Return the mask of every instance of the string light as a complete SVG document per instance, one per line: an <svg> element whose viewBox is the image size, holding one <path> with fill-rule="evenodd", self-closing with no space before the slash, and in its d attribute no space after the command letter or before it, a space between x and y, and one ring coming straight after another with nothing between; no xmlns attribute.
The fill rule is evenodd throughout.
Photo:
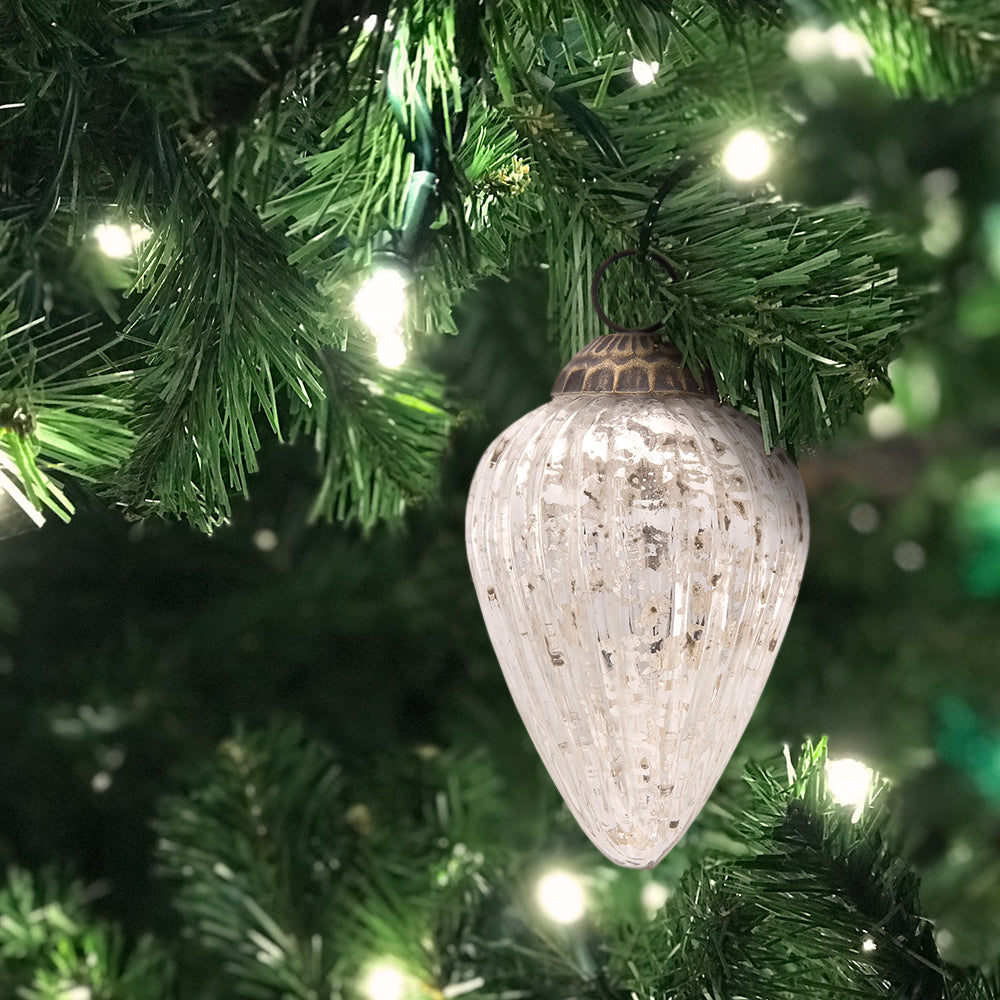
<svg viewBox="0 0 1000 1000"><path fill-rule="evenodd" d="M926 563L926 551L918 542L911 540L904 540L895 546L893 552L893 561L900 569L906 572L915 572L923 569Z"/></svg>
<svg viewBox="0 0 1000 1000"><path fill-rule="evenodd" d="M398 368L405 362L407 355L407 349L405 343L398 332L394 331L376 337L376 354L379 361L385 368Z"/></svg>
<svg viewBox="0 0 1000 1000"><path fill-rule="evenodd" d="M384 960L371 965L365 974L360 984L361 992L371 1000L403 1000L406 993L407 978L401 970L392 961Z"/></svg>
<svg viewBox="0 0 1000 1000"><path fill-rule="evenodd" d="M102 793L108 790L112 783L112 776L108 771L102 770L95 773L91 780L91 786L94 792L98 793Z"/></svg>
<svg viewBox="0 0 1000 1000"><path fill-rule="evenodd" d="M89 986L83 985L76 985L65 989L59 993L61 1000L92 1000L92 992Z"/></svg>
<svg viewBox="0 0 1000 1000"><path fill-rule="evenodd" d="M586 910L586 897L582 883L578 878L567 872L558 870L549 872L540 878L536 888L536 899L541 910L548 918L557 923L567 925L580 921Z"/></svg>
<svg viewBox="0 0 1000 1000"><path fill-rule="evenodd" d="M632 62L632 73L638 85L642 86L646 86L654 82L655 77L659 70L659 63L655 61L648 63L637 58Z"/></svg>
<svg viewBox="0 0 1000 1000"><path fill-rule="evenodd" d="M371 14L362 20L360 16L354 18L355 22L360 21L364 33L370 35L378 28L380 21L384 23L384 30L387 34L392 31L394 25L392 19L388 17L382 17L377 14Z"/></svg>
<svg viewBox="0 0 1000 1000"><path fill-rule="evenodd" d="M872 73L873 50L868 40L841 22L825 30L813 25L807 25L799 28L792 32L788 40L787 50L793 60L803 63L812 63L831 58L849 62L855 62L867 75Z"/></svg>
<svg viewBox="0 0 1000 1000"><path fill-rule="evenodd" d="M355 310L359 318L377 335L397 331L405 315L407 281L403 275L396 267L379 266L371 273L358 290L354 302Z"/></svg>
<svg viewBox="0 0 1000 1000"><path fill-rule="evenodd" d="M451 1000L482 988L485 984L485 979L481 976L477 976L463 982L450 984L445 986L441 990L441 996L447 1000Z"/></svg>
<svg viewBox="0 0 1000 1000"><path fill-rule="evenodd" d="M398 368L406 359L406 346L400 332L406 308L407 278L397 267L379 266L368 277L358 290L354 302L355 313L369 328L375 337L377 358L385 367Z"/></svg>
<svg viewBox="0 0 1000 1000"><path fill-rule="evenodd" d="M253 546L262 552L270 552L274 550L278 547L279 541L277 534L271 529L267 528L261 528L254 532L252 539Z"/></svg>
<svg viewBox="0 0 1000 1000"><path fill-rule="evenodd" d="M881 516L878 510L873 504L866 502L857 502L850 508L847 520L851 527L860 534L870 534L877 530L881 520Z"/></svg>
<svg viewBox="0 0 1000 1000"><path fill-rule="evenodd" d="M733 136L723 152L723 166L733 178L743 181L756 179L766 172L771 162L771 149L767 140L758 130L746 129Z"/></svg>
<svg viewBox="0 0 1000 1000"><path fill-rule="evenodd" d="M642 888L640 897L642 905L648 918L652 919L656 914L666 903L671 895L668 887L658 882L649 882Z"/></svg>
<svg viewBox="0 0 1000 1000"><path fill-rule="evenodd" d="M871 952L877 950L877 944L871 935L867 935L862 939L861 948L862 952Z"/></svg>
<svg viewBox="0 0 1000 1000"><path fill-rule="evenodd" d="M856 823L860 818L864 806L867 802L874 775L872 769L861 762L850 758L827 762L826 767L827 784L831 795L837 803L856 807L851 823Z"/></svg>
<svg viewBox="0 0 1000 1000"><path fill-rule="evenodd" d="M866 421L869 432L873 437L882 440L899 435L906 429L906 419L901 409L892 402L880 402L869 407L866 413Z"/></svg>
<svg viewBox="0 0 1000 1000"><path fill-rule="evenodd" d="M93 235L97 242L100 249L106 256L114 258L124 258L130 256L146 240L152 235L150 230L138 224L130 224L126 226L110 223L103 223L94 228Z"/></svg>

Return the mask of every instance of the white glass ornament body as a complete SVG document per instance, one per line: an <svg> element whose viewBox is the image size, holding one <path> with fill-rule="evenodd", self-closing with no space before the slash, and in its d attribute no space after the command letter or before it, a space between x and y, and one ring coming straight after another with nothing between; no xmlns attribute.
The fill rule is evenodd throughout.
<svg viewBox="0 0 1000 1000"><path fill-rule="evenodd" d="M753 419L704 395L683 392L645 393L578 392L558 395L511 426L486 451L473 478L467 511L467 546L473 577L488 630L512 696L539 754L572 813L598 849L619 866L646 868L656 866L694 820L720 777L753 712L786 630L801 581L808 545L807 503L799 474L785 452L765 453L760 428Z"/></svg>

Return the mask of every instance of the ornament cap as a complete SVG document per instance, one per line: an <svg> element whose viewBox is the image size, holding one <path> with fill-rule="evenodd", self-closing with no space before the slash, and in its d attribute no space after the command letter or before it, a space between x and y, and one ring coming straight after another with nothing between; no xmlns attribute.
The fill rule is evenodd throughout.
<svg viewBox="0 0 1000 1000"><path fill-rule="evenodd" d="M683 366L681 352L672 345L664 343L654 334L647 332L626 332L599 336L581 349L560 372L553 386L552 395L587 392L602 393L688 393L717 397L717 388L710 373L705 371L700 382L691 371Z"/></svg>

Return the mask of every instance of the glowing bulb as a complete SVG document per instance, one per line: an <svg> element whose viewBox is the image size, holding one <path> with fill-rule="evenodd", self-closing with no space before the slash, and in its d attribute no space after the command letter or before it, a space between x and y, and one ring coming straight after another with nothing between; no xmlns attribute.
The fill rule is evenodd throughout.
<svg viewBox="0 0 1000 1000"><path fill-rule="evenodd" d="M642 888L640 897L642 905L648 917L652 919L655 915L666 903L670 896L670 890L660 882L649 882Z"/></svg>
<svg viewBox="0 0 1000 1000"><path fill-rule="evenodd" d="M787 48L789 54L794 60L804 63L813 63L832 58L848 62L853 61L867 74L871 75L872 67L873 50L867 39L857 33L842 22L824 30L812 25L807 25L794 30L789 37Z"/></svg>
<svg viewBox="0 0 1000 1000"><path fill-rule="evenodd" d="M861 945L861 950L865 952L871 952L877 950L877 945L874 939L870 935L866 935L863 939Z"/></svg>
<svg viewBox="0 0 1000 1000"><path fill-rule="evenodd" d="M537 884L536 897L540 909L554 922L568 925L576 922L582 918L586 909L586 898L581 881L569 873L561 871L553 871L543 876Z"/></svg>
<svg viewBox="0 0 1000 1000"><path fill-rule="evenodd" d="M852 822L857 822L867 801L873 778L873 771L861 762L849 758L835 761L828 761L826 765L827 781L830 793L835 801L844 805L854 805L856 809L852 817Z"/></svg>
<svg viewBox="0 0 1000 1000"><path fill-rule="evenodd" d="M278 547L279 541L277 534L272 530L268 528L260 528L252 535L252 544L259 550L263 552L270 552L274 550Z"/></svg>
<svg viewBox="0 0 1000 1000"><path fill-rule="evenodd" d="M387 368L398 368L406 361L407 351L405 343L397 331L393 331L377 336L376 341L376 355L380 363Z"/></svg>
<svg viewBox="0 0 1000 1000"><path fill-rule="evenodd" d="M636 58L632 64L632 73L637 83L641 86L647 86L653 82L659 69L659 63L655 61L648 63Z"/></svg>
<svg viewBox="0 0 1000 1000"><path fill-rule="evenodd" d="M887 439L901 434L906 428L906 419L901 409L892 402L880 402L870 407L866 415L866 421L870 435L878 439Z"/></svg>
<svg viewBox="0 0 1000 1000"><path fill-rule="evenodd" d="M789 35L787 43L787 50L792 59L799 62L814 62L825 58L829 52L829 46L825 31L813 25L805 25L796 29Z"/></svg>
<svg viewBox="0 0 1000 1000"><path fill-rule="evenodd" d="M360 985L361 991L371 1000L402 1000L406 992L406 978L400 969L390 961L382 961L370 966Z"/></svg>
<svg viewBox="0 0 1000 1000"><path fill-rule="evenodd" d="M390 17L381 17L377 14L371 14L362 20L361 15L354 18L355 22L361 22L362 29L366 34L370 34L378 28L380 20L384 23L384 29L387 33L392 31L394 25Z"/></svg>
<svg viewBox="0 0 1000 1000"><path fill-rule="evenodd" d="M854 61L864 70L870 73L873 54L873 49L867 39L841 22L832 26L826 33L829 40L831 50L836 58L846 61Z"/></svg>
<svg viewBox="0 0 1000 1000"><path fill-rule="evenodd" d="M97 226L93 229L93 234L101 251L107 256L115 258L124 258L130 256L138 246L151 236L151 231L140 225L134 224L127 226L105 223Z"/></svg>
<svg viewBox="0 0 1000 1000"><path fill-rule="evenodd" d="M723 164L727 172L737 180L752 180L761 176L766 172L771 162L771 149L765 137L757 130L747 129L736 134L730 141L723 154Z"/></svg>
<svg viewBox="0 0 1000 1000"><path fill-rule="evenodd" d="M98 793L102 793L108 790L112 783L112 777L109 772L103 770L95 773L91 780L92 790Z"/></svg>
<svg viewBox="0 0 1000 1000"><path fill-rule="evenodd" d="M400 271L391 267L380 267L372 272L357 292L354 302L354 307L358 316L373 332L377 338L387 334L397 334L405 313L407 280Z"/></svg>

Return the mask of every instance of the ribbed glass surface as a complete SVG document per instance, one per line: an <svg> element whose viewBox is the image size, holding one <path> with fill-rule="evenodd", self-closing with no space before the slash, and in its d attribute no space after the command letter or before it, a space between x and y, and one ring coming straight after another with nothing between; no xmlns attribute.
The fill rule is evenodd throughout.
<svg viewBox="0 0 1000 1000"><path fill-rule="evenodd" d="M715 785L751 716L784 635L800 585L808 544L807 506L799 474L784 452L765 456L759 427L751 418L696 394L564 394L517 421L488 448L473 479L467 510L467 544L472 573L490 636L518 710L550 774L580 825L599 849L616 864L644 868L657 864L692 822Z"/></svg>

